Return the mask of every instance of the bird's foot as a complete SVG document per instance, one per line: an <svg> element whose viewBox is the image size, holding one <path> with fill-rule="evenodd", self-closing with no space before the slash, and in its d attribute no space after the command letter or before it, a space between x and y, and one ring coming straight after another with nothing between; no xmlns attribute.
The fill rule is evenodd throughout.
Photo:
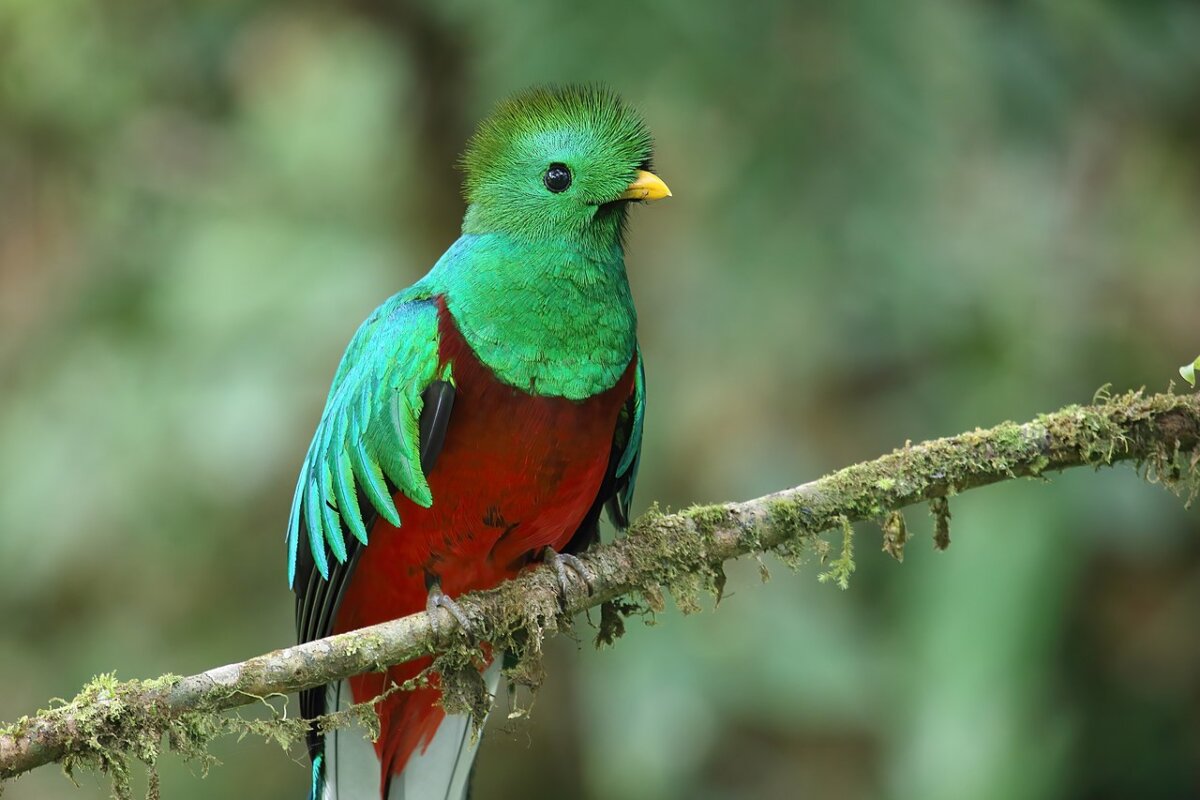
<svg viewBox="0 0 1200 800"><path fill-rule="evenodd" d="M567 594L570 587L570 574L574 574L585 586L589 595L594 591L593 581L595 576L582 560L572 554L556 552L553 548L548 546L543 550L543 562L552 565L556 574L560 592L560 600L565 604Z"/></svg>
<svg viewBox="0 0 1200 800"><path fill-rule="evenodd" d="M435 635L439 633L438 608L445 608L458 623L460 628L469 636L473 633L471 622L460 605L441 591L440 584L436 580L426 581L429 583L427 599L426 612L432 628Z"/></svg>

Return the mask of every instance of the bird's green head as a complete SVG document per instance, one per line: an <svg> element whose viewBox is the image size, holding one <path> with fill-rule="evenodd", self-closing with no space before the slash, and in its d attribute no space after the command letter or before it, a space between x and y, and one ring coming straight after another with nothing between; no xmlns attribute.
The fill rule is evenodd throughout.
<svg viewBox="0 0 1200 800"><path fill-rule="evenodd" d="M657 199L671 195L666 185L650 171L652 140L641 117L615 94L602 88L571 86L560 88L535 88L500 103L478 128L461 162L466 173L465 192L469 205L463 228L466 233L504 232L527 239L559 239L580 238L601 244L607 238L617 243L629 201Z"/></svg>

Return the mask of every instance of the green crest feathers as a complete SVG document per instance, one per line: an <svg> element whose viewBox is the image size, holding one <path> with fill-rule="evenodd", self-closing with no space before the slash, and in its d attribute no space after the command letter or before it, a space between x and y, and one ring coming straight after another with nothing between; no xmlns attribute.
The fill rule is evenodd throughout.
<svg viewBox="0 0 1200 800"><path fill-rule="evenodd" d="M465 194L469 203L484 201L488 184L503 181L521 169L537 166L531 161L548 153L558 153L564 162L571 154L587 153L591 160L610 165L627 167L629 171L649 168L652 140L641 115L610 90L597 86L570 85L562 87L547 86L530 89L503 100L481 124L471 139L461 160L465 176Z"/></svg>

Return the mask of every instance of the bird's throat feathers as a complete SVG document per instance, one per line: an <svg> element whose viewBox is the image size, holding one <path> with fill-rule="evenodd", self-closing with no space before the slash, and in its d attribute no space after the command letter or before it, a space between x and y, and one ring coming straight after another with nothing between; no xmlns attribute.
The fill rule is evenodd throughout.
<svg viewBox="0 0 1200 800"><path fill-rule="evenodd" d="M620 236L621 214L614 215L608 241L580 239L526 239L504 233L464 234L416 287L428 295L441 295L462 336L479 358L501 381L532 394L582 400L615 386L631 360L636 346L636 316L624 265Z"/></svg>
<svg viewBox="0 0 1200 800"><path fill-rule="evenodd" d="M629 203L618 200L584 207L582 215L562 219L546 214L543 209L522 204L472 203L467 206L462 228L464 234L501 233L533 244L539 242L569 242L574 250L605 260L614 248L623 249Z"/></svg>

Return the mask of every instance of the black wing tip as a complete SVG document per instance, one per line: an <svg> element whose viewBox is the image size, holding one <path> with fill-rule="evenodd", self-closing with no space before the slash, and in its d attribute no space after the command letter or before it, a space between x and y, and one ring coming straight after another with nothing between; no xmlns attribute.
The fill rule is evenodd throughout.
<svg viewBox="0 0 1200 800"><path fill-rule="evenodd" d="M613 525L622 531L628 528L630 523L627 509L624 506L620 499L619 494L615 494L606 502L605 506L608 516Z"/></svg>
<svg viewBox="0 0 1200 800"><path fill-rule="evenodd" d="M456 392L455 387L448 381L438 380L431 383L422 394L423 406L419 420L421 468L426 477L435 465L443 447Z"/></svg>

